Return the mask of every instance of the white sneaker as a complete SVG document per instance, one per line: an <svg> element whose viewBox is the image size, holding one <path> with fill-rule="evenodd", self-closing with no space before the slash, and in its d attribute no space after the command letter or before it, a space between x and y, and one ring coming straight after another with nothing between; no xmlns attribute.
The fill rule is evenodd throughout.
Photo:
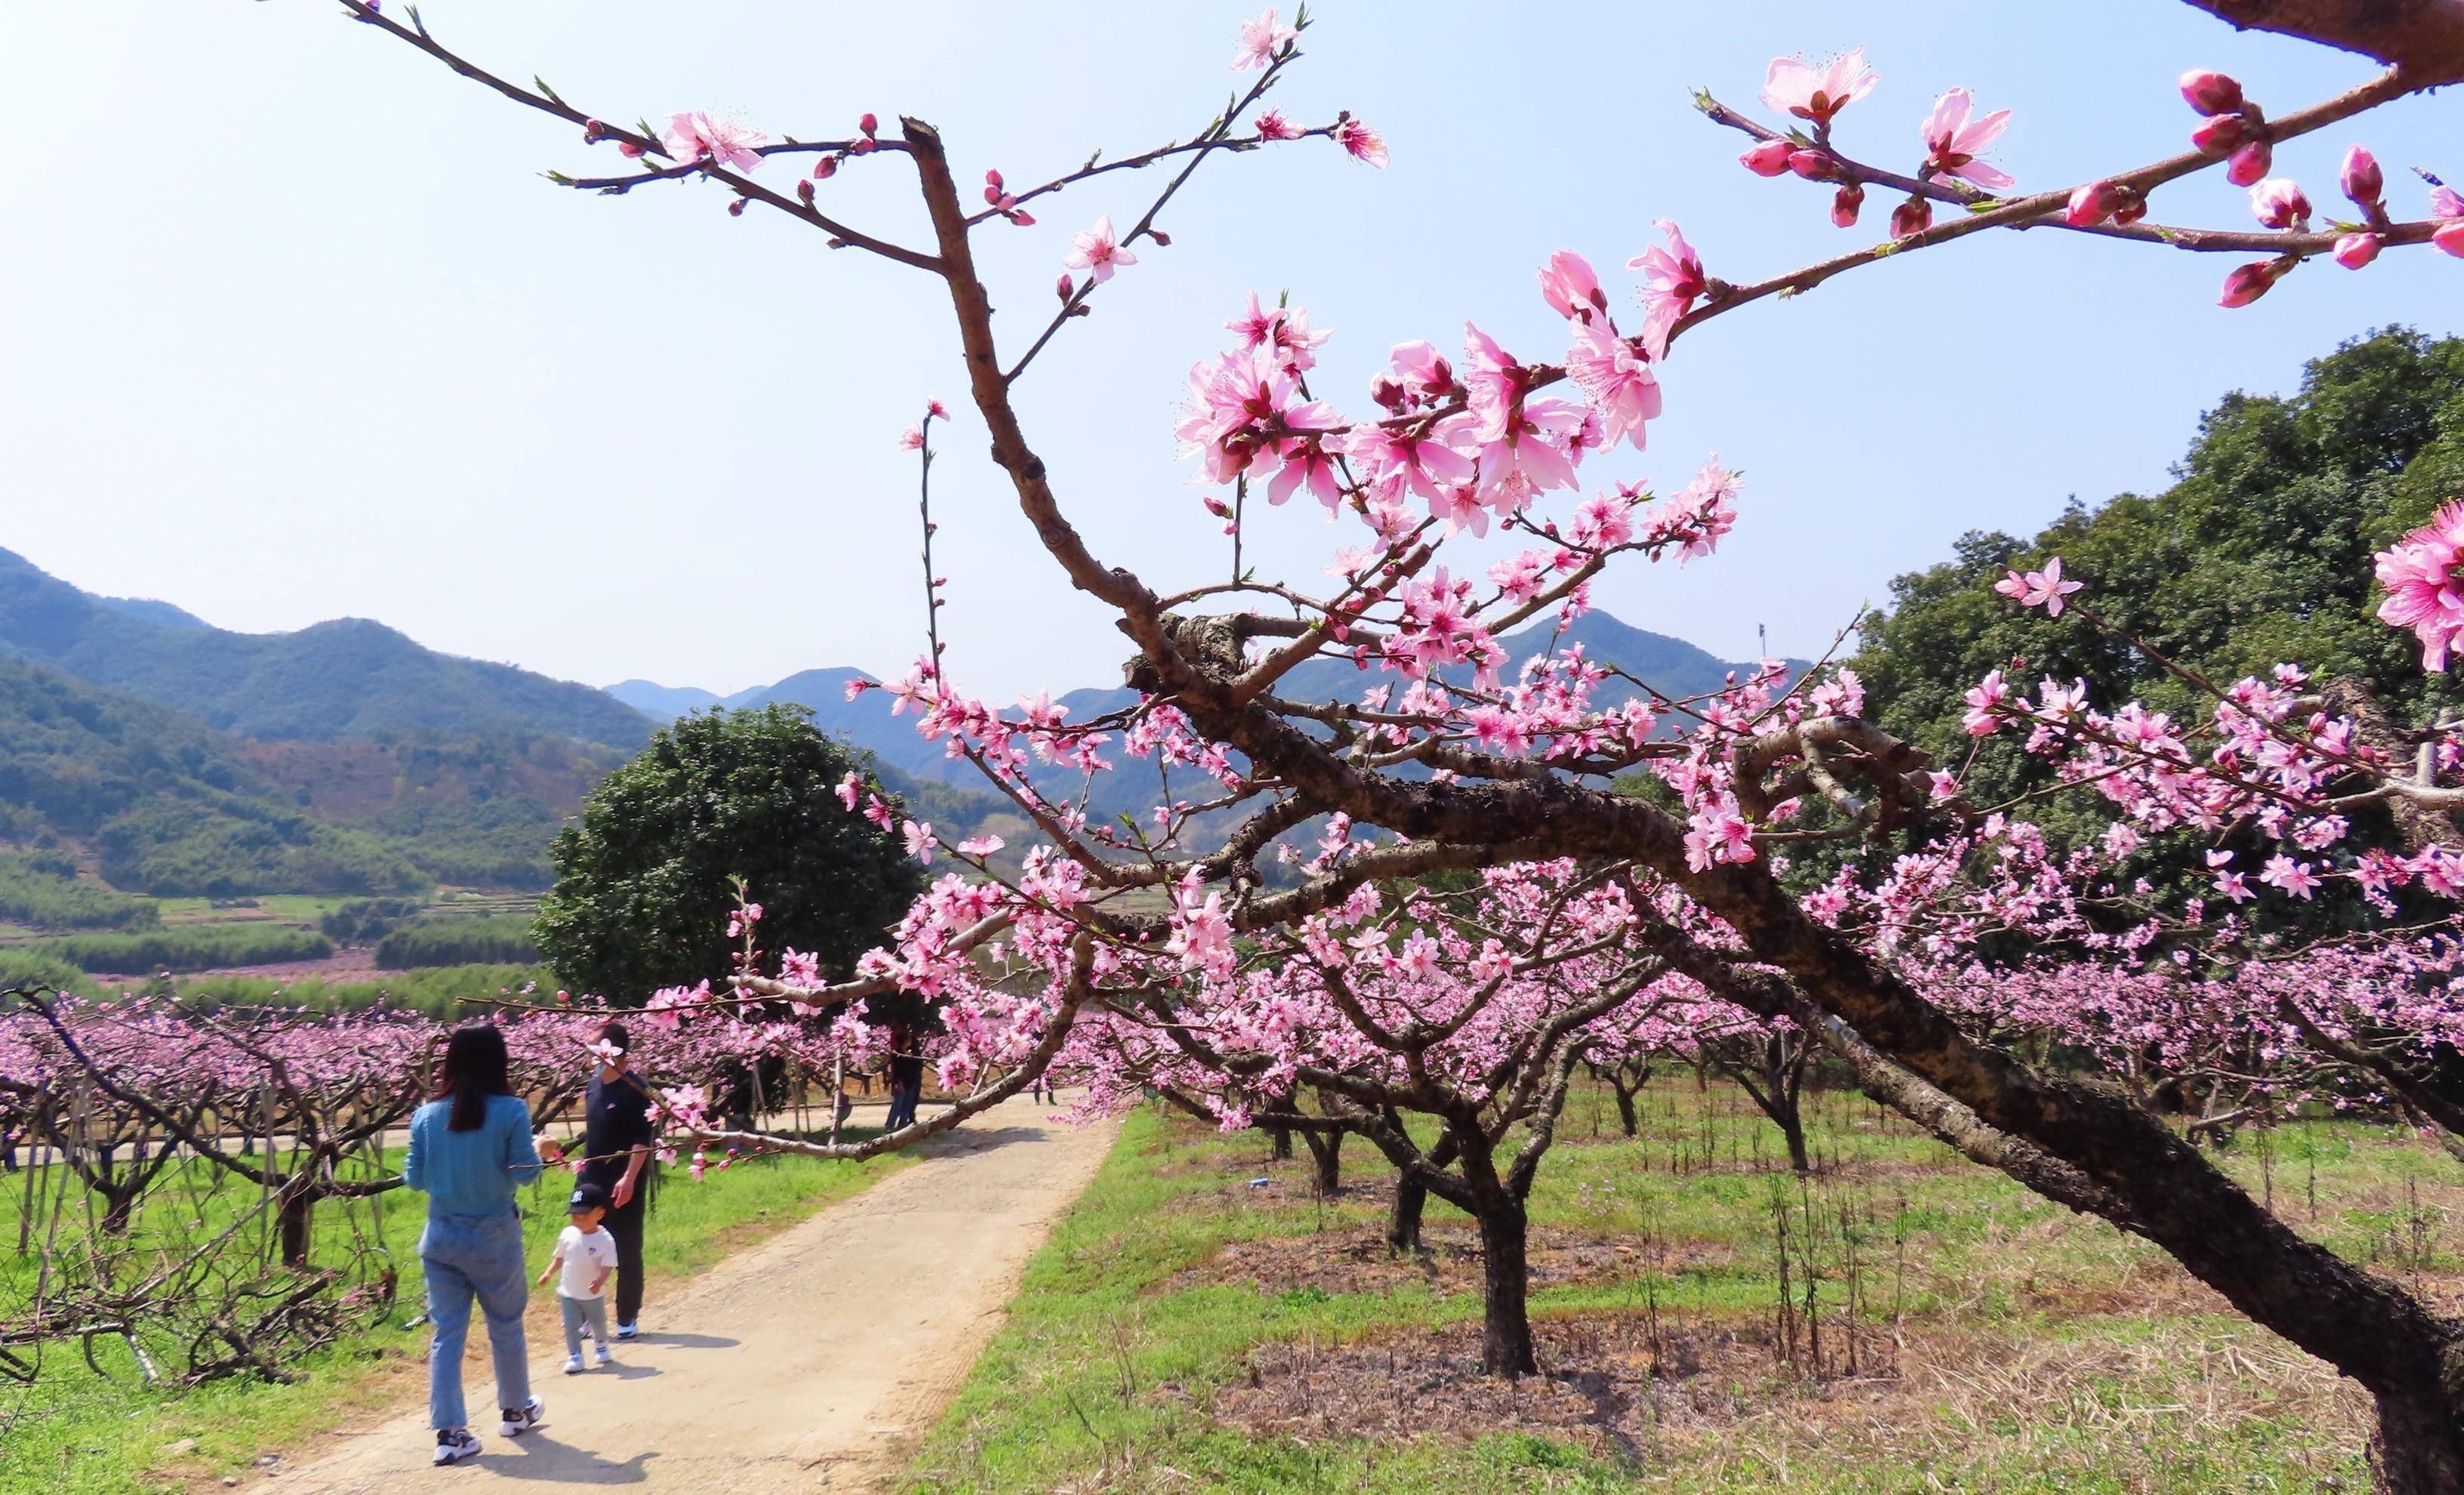
<svg viewBox="0 0 2464 1495"><path fill-rule="evenodd" d="M582 1357L579 1353L567 1356L562 1368L564 1374L569 1375L580 1374L585 1369Z"/></svg>
<svg viewBox="0 0 2464 1495"><path fill-rule="evenodd" d="M598 1367L605 1368L610 1367L614 1363L611 1352L605 1345L600 1345L596 1348L595 1360ZM576 1371L581 1367L577 1358L573 1367Z"/></svg>
<svg viewBox="0 0 2464 1495"><path fill-rule="evenodd" d="M615 1331L615 1338L621 1341L631 1341L638 1337L638 1324L627 1323L619 1325Z"/></svg>
<svg viewBox="0 0 2464 1495"><path fill-rule="evenodd" d="M517 1437L543 1421L544 1405L541 1399L533 1395L522 1408L503 1409L503 1418L499 1431L508 1438Z"/></svg>
<svg viewBox="0 0 2464 1495"><path fill-rule="evenodd" d="M481 1442L466 1429L439 1431L431 1462L433 1465L441 1466L475 1458L481 1450Z"/></svg>

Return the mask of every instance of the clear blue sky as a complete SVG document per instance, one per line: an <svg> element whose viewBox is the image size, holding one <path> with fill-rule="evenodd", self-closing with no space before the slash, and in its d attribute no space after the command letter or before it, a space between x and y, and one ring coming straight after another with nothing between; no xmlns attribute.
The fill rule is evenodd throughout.
<svg viewBox="0 0 2464 1495"><path fill-rule="evenodd" d="M552 187L539 170L612 168L616 158L311 0L125 0L0 8L0 87L14 122L0 220L0 542L84 587L169 599L224 627L267 631L344 614L381 618L430 646L600 684L631 674L729 690L827 663L896 671L920 648L911 463L894 437L935 394L960 415L938 472L954 669L987 694L1109 681L1125 647L1098 611L1061 587L981 451L938 285L759 209L731 220L718 190L680 184L603 200ZM1068 510L1103 554L1171 584L1221 574L1221 542L1175 457L1170 428L1188 363L1217 349L1243 291L1287 289L1334 332L1319 386L1352 410L1390 343L1416 336L1457 346L1466 316L1535 359L1563 350L1531 270L1562 245L1613 271L1676 217L1718 274L1750 280L1879 233L1887 199L1849 234L1828 226L1819 190L1739 170L1736 140L1690 111L1692 84L1749 105L1770 55L1865 44L1883 82L1840 126L1849 150L1906 165L1933 96L1954 82L2016 114L1998 160L2035 187L2168 154L2193 121L2171 83L2190 64L2229 68L2277 113L2365 78L2365 60L2232 31L2187 7L2138 0L1490 5L1330 0L1280 102L1306 123L1349 105L1386 134L1395 164L1375 173L1321 141L1210 164L1163 221L1170 231L1038 365L1023 405ZM1616 464L1675 487L1710 450L1749 474L1743 521L1720 557L1685 568L1632 566L1598 593L1620 618L1742 657L1767 623L1773 650L1809 654L1898 572L1938 560L1962 530L2035 527L2066 499L2163 486L2203 409L2226 389L2282 390L2339 338L2390 320L2453 330L2464 262L2411 251L2359 275L2314 264L2244 312L2212 305L2229 260L2039 233L1970 240L1727 318L1679 345L1648 456ZM844 132L864 110L934 120L965 173L995 165L1018 182L1191 133L1223 99L1241 5L430 0L422 12L448 44L615 121L704 106L807 139ZM981 249L1013 346L1040 325L1067 236L1105 210L1132 219L1161 182L1125 172L1042 203L1041 228L988 232ZM2464 178L2455 102L2427 99L2365 121L2402 209L2419 213L2414 162ZM877 160L823 187L849 220L921 243L920 214L896 161ZM1269 567L1311 573L1342 535L1296 506L1255 530ZM2211 179L2160 196L2162 219L2244 225L2244 194ZM2324 206L2347 131L2279 154Z"/></svg>

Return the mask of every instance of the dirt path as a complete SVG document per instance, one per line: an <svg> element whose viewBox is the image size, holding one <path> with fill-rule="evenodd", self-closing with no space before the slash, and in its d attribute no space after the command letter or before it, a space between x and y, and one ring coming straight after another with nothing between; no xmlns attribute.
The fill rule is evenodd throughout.
<svg viewBox="0 0 2464 1495"><path fill-rule="evenodd" d="M1076 1128L1045 1120L1046 1108L1014 1100L957 1132L925 1145L925 1160L702 1275L671 1301L651 1293L642 1340L619 1348L615 1370L563 1376L561 1344L534 1341L533 1390L547 1402L547 1421L517 1440L496 1437L493 1414L474 1423L486 1449L474 1464L432 1471L425 1406L353 1435L330 1457L257 1484L258 1489L356 1495L413 1489L551 1489L611 1485L710 1494L879 1490L896 1478L908 1451L967 1373L1049 1225L1092 1175L1114 1135L1111 1126ZM475 1322L465 1379L475 1420L490 1396L483 1333Z"/></svg>

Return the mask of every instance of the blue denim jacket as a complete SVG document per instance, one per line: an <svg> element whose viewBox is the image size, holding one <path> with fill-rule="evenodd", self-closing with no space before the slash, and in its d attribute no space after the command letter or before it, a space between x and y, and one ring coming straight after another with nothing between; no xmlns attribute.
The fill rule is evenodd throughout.
<svg viewBox="0 0 2464 1495"><path fill-rule="evenodd" d="M405 1174L406 1185L429 1195L429 1216L486 1217L513 1212L517 1188L537 1178L543 1165L534 1146L531 1118L526 1104L517 1096L490 1096L485 1122L476 1132L449 1131L451 1101L434 1101L421 1106L412 1118Z"/></svg>

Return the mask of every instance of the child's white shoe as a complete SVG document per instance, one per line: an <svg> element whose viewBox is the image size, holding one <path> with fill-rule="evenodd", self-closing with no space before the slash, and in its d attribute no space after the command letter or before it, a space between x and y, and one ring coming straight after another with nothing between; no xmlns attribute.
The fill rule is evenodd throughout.
<svg viewBox="0 0 2464 1495"><path fill-rule="evenodd" d="M614 1364L612 1354L606 1345L597 1345L595 1351L595 1362L601 1368L608 1368ZM574 1368L578 1370L581 1366L578 1357L574 1363Z"/></svg>
<svg viewBox="0 0 2464 1495"><path fill-rule="evenodd" d="M580 1374L583 1371L584 1367L583 1357L577 1353L568 1356L563 1366L563 1374L570 1375Z"/></svg>

